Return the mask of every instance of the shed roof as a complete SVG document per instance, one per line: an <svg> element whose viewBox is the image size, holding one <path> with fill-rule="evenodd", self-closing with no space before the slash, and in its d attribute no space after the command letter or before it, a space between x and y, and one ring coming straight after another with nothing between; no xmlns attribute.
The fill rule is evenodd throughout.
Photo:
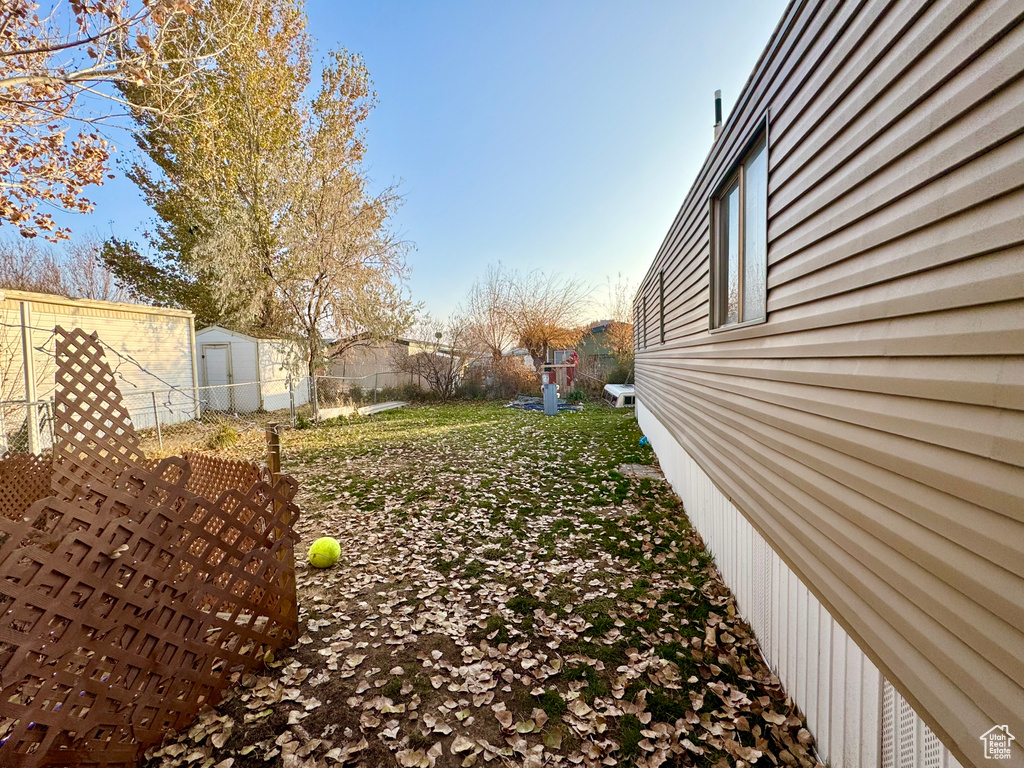
<svg viewBox="0 0 1024 768"><path fill-rule="evenodd" d="M196 332L197 338L213 331L217 331L231 335L247 341L262 341L285 342L294 342L294 340L280 337L259 337L231 330L222 326L216 325L208 326Z"/></svg>
<svg viewBox="0 0 1024 768"><path fill-rule="evenodd" d="M32 302L38 304L44 304L54 307L62 307L139 313L187 318L193 318L193 313L188 310L140 304L65 297L60 295L16 290L1 290L0 295L0 301L19 302Z"/></svg>

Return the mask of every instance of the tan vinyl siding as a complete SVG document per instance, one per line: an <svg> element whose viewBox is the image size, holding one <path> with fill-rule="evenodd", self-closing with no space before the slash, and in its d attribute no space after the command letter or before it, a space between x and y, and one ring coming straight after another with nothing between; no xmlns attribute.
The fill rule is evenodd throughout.
<svg viewBox="0 0 1024 768"><path fill-rule="evenodd" d="M53 330L56 326L96 333L107 347L105 356L131 409L137 404L137 393L178 388L190 398L193 385L193 366L191 336L191 312L120 303L65 298L21 291L2 291L0 301L0 344L3 348L3 358L0 362L0 399L15 400L24 398L22 355L20 337L20 302L27 302L31 310L32 341L38 399L49 399L54 391L55 345Z"/></svg>
<svg viewBox="0 0 1024 768"><path fill-rule="evenodd" d="M637 349L637 395L801 578L965 765L981 763L979 736L997 723L1024 734L1024 142L1024 6L1018 0L817 2L792 3L673 223L640 289L647 297L647 348ZM768 323L709 334L710 196L734 166L767 111L769 115ZM657 280L664 270L666 343L657 345Z"/></svg>

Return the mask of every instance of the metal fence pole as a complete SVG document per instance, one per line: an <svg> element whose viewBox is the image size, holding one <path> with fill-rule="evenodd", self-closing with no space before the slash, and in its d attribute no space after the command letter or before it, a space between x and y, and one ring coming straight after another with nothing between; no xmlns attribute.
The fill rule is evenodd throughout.
<svg viewBox="0 0 1024 768"><path fill-rule="evenodd" d="M289 393L289 401L291 424L295 426L296 416L295 397L292 374L288 373L287 382Z"/></svg>
<svg viewBox="0 0 1024 768"><path fill-rule="evenodd" d="M55 403L53 398L46 403L46 408L48 416L50 437L51 443L50 442L51 449L55 447Z"/></svg>
<svg viewBox="0 0 1024 768"><path fill-rule="evenodd" d="M375 382L374 387L374 396L373 401L375 405L377 402L378 378L378 373L374 373L374 378Z"/></svg>
<svg viewBox="0 0 1024 768"><path fill-rule="evenodd" d="M23 301L20 305L20 310L22 345L26 410L26 418L29 453L40 453L40 439L38 423L38 407L36 403L34 352L31 337L31 304Z"/></svg>
<svg viewBox="0 0 1024 768"><path fill-rule="evenodd" d="M314 422L319 420L319 414L318 391L315 372L310 378L312 401L312 414Z"/></svg>
<svg viewBox="0 0 1024 768"><path fill-rule="evenodd" d="M156 397L156 392L151 392L154 417L160 450L162 451L164 447L162 438L162 434Z"/></svg>
<svg viewBox="0 0 1024 768"><path fill-rule="evenodd" d="M268 468L271 474L273 481L279 477L281 470L281 460L280 437L278 430L279 424L275 422L267 423L266 430L267 452L267 458Z"/></svg>

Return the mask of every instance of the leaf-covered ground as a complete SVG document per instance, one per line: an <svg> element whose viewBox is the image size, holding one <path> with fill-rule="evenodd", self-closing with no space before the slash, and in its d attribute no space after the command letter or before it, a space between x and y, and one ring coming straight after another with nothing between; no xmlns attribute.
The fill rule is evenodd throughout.
<svg viewBox="0 0 1024 768"><path fill-rule="evenodd" d="M147 766L209 768L375 766L816 765L803 719L768 668L684 510L656 468L631 412L597 407L552 418L491 405L405 408L355 423L289 433L285 439L286 468L302 481L302 553L317 536L331 535L343 542L342 562L328 570L299 565L300 640L261 675L247 675L215 710L205 712L195 727L151 751Z"/></svg>

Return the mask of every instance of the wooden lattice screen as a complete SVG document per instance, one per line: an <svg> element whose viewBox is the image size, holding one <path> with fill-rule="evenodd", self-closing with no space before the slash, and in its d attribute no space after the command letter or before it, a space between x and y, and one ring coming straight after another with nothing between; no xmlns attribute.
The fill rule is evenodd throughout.
<svg viewBox="0 0 1024 768"><path fill-rule="evenodd" d="M169 731L189 724L204 704L213 704L234 674L261 666L268 650L292 645L298 632L293 551L296 483L289 476L274 480L259 466L196 453L155 461L146 460L96 336L57 328L56 442L50 466L36 457L8 454L0 459L0 701L0 764L5 768L134 767L142 751Z"/></svg>

